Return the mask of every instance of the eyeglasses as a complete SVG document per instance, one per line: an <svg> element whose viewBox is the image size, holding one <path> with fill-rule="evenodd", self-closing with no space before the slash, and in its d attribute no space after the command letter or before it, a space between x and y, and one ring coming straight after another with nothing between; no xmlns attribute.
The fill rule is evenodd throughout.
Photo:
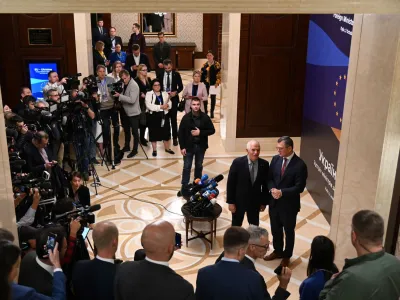
<svg viewBox="0 0 400 300"><path fill-rule="evenodd" d="M268 244L264 246L263 245L251 244L249 244L257 247L264 248L266 250L268 250L270 247L270 245Z"/></svg>

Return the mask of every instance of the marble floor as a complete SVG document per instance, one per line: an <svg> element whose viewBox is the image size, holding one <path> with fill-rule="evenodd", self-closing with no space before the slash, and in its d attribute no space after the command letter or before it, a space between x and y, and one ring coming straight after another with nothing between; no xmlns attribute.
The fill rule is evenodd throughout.
<svg viewBox="0 0 400 300"><path fill-rule="evenodd" d="M175 155L165 154L161 141L158 146L158 158L151 157L151 147L144 147L149 159L145 157L144 152L139 147L139 155L131 159L124 159L117 169L108 171L105 166L95 168L99 174L101 185L97 189L97 196L94 187L90 186L92 198L92 204L101 204L102 208L96 214L96 221L110 220L118 226L120 234L117 257L126 260L132 260L136 250L141 248L140 241L141 233L146 224L159 219L169 220L175 227L176 231L182 234L183 240L182 249L176 251L170 262L170 266L195 286L198 269L214 263L217 258L223 250L222 239L225 230L230 226L231 216L225 203L226 191L226 178L219 185L220 192L218 203L224 208L218 220L217 237L211 250L209 243L198 239L189 242L188 248L185 242L185 229L180 207L186 202L175 194L179 188L183 161L178 147L170 147L175 151ZM311 240L317 235L327 235L329 231L329 225L306 190L301 197L301 210L298 215L297 219L295 249L290 267L293 271L292 278L288 288L291 293L290 299L299 299L298 289L301 282L305 279ZM211 176L222 174L226 177L228 173L230 165L234 158L245 154L245 144L242 152L225 152L222 143L219 132L219 105L218 100L214 122L217 133L208 139L210 147L206 153L203 172ZM259 260L256 264L258 270L264 277L271 295L278 285L278 280L273 271L278 265L280 261L267 262ZM270 225L268 211L260 214L261 226L270 231ZM184 83L191 79L191 72L181 72ZM261 156L269 161L275 153L265 152L261 151ZM208 224L194 224L196 229L208 230ZM179 120L183 114L179 113ZM123 140L122 133L121 144Z"/></svg>

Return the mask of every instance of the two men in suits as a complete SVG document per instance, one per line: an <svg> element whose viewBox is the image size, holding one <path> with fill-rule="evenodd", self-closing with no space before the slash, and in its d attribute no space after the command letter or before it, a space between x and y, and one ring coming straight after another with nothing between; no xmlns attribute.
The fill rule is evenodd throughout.
<svg viewBox="0 0 400 300"><path fill-rule="evenodd" d="M55 279L55 273L61 270L56 268L54 268L48 254L46 246L49 234L51 233L57 235L56 239L60 256L60 261L64 260L64 256L67 249L67 242L65 237L65 233L63 228L59 226L49 227L42 229L36 239L36 251L29 252L23 259L21 263L18 284L33 288L39 293L52 297L53 291L53 276ZM65 280L64 275L59 274L62 280Z"/></svg>
<svg viewBox="0 0 400 300"><path fill-rule="evenodd" d="M172 107L169 112L171 124L173 140L173 145L178 147L178 132L177 117L179 98L179 94L183 89L183 85L181 76L178 71L172 70L172 61L169 59L165 59L163 62L164 69L157 75L157 79L161 82L161 90L167 92L169 95L172 103Z"/></svg>
<svg viewBox="0 0 400 300"><path fill-rule="evenodd" d="M141 48L138 44L134 44L133 46L132 44L132 54L128 54L125 65L125 69L128 70L132 78L136 78L137 76L138 65L143 64L147 66L147 72L151 72L149 60L148 56L144 53L141 52Z"/></svg>
<svg viewBox="0 0 400 300"><path fill-rule="evenodd" d="M94 245L97 251L96 259L90 260L81 260L76 263L72 277L72 283L74 292L77 300L81 299L114 300L114 278L116 273L117 267L114 260L115 258L115 254L118 248L118 238L119 234L118 229L114 223L108 221L104 221L99 223L96 223L92 234Z"/></svg>
<svg viewBox="0 0 400 300"><path fill-rule="evenodd" d="M175 231L172 225L168 221L160 220L147 225L143 231L141 240L146 256L144 260L124 263L118 268L115 280L115 300L144 299L183 300L195 300L194 295L193 286L169 267L169 262L174 253L175 247Z"/></svg>
<svg viewBox="0 0 400 300"><path fill-rule="evenodd" d="M255 263L257 259L262 259L266 254L269 248L269 236L267 230L261 227L253 225L251 225L246 229L250 235L249 244L244 258L239 262L244 266L249 269L257 273L260 277L260 281L263 288L264 294L264 300L272 300L268 292L266 283L263 276L259 273L255 267ZM291 277L291 270L287 268L284 269L281 276L277 276L280 283L278 287L275 292L273 300L284 300L288 298L291 294L287 291L287 287ZM224 251L219 257L216 262L216 264L221 261L224 256Z"/></svg>
<svg viewBox="0 0 400 300"><path fill-rule="evenodd" d="M170 44L165 41L165 37L163 32L159 32L158 35L159 42L153 45L153 55L155 66L155 70L157 78L159 77L160 73L163 69L164 67L163 63L165 59L170 59L170 54L171 48Z"/></svg>
<svg viewBox="0 0 400 300"><path fill-rule="evenodd" d="M218 300L222 299L237 300L241 300L245 299L252 300L260 300L264 299L264 289L260 281L260 275L239 262L244 259L249 244L250 234L243 228L234 226L227 229L223 238L224 252L224 256L221 261L213 265L205 267L199 270L196 283L196 300Z"/></svg>
<svg viewBox="0 0 400 300"><path fill-rule="evenodd" d="M233 162L230 168L227 183L227 202L229 205L229 209L232 213L232 226L241 226L246 212L247 214L248 224L259 225L259 215L260 211L263 212L268 204L270 196L268 192L267 183L269 168L269 163L265 160L259 157L260 153L260 143L254 140L252 140L247 143L247 155L242 157L236 158Z"/></svg>
<svg viewBox="0 0 400 300"><path fill-rule="evenodd" d="M121 37L116 35L116 28L114 27L110 27L109 34L109 36L105 37L104 42L105 46L104 51L107 58L109 58L110 54L114 52L115 51L115 47L118 43L122 48L122 39Z"/></svg>
<svg viewBox="0 0 400 300"><path fill-rule="evenodd" d="M303 160L294 153L294 146L293 141L289 136L284 136L278 139L277 150L279 154L273 157L270 166L270 170L268 178L268 190L272 196L270 200L269 209L273 239L274 252L264 259L268 261L276 259L282 258L281 266L288 266L290 262L290 258L293 253L295 238L295 230L297 214L300 210L300 195L304 190L308 174L307 167ZM283 240L283 229L285 232L285 250Z"/></svg>

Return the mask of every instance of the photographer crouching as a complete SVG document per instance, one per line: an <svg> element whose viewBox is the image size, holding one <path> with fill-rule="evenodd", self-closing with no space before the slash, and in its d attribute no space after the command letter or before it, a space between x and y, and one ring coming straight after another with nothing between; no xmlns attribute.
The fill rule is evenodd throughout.
<svg viewBox="0 0 400 300"><path fill-rule="evenodd" d="M139 101L139 96L140 92L139 87L135 81L131 78L129 72L126 70L122 70L120 73L120 77L123 82L123 90L119 92L117 91L113 93L114 97L118 98L121 103L126 115L129 122L130 128L132 130L132 134L134 138L133 151L126 157L131 158L138 154L139 134L139 116L141 112ZM130 130L125 130L125 135L129 135L129 142L130 140Z"/></svg>

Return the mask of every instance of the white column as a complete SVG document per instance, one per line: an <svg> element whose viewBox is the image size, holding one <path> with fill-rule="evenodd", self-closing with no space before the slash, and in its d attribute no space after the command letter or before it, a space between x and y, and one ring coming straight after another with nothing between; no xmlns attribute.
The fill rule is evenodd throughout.
<svg viewBox="0 0 400 300"><path fill-rule="evenodd" d="M93 62L92 39L91 28L90 13L74 13L75 45L76 43L77 68L78 73L82 73L82 76L85 77L93 73Z"/></svg>

